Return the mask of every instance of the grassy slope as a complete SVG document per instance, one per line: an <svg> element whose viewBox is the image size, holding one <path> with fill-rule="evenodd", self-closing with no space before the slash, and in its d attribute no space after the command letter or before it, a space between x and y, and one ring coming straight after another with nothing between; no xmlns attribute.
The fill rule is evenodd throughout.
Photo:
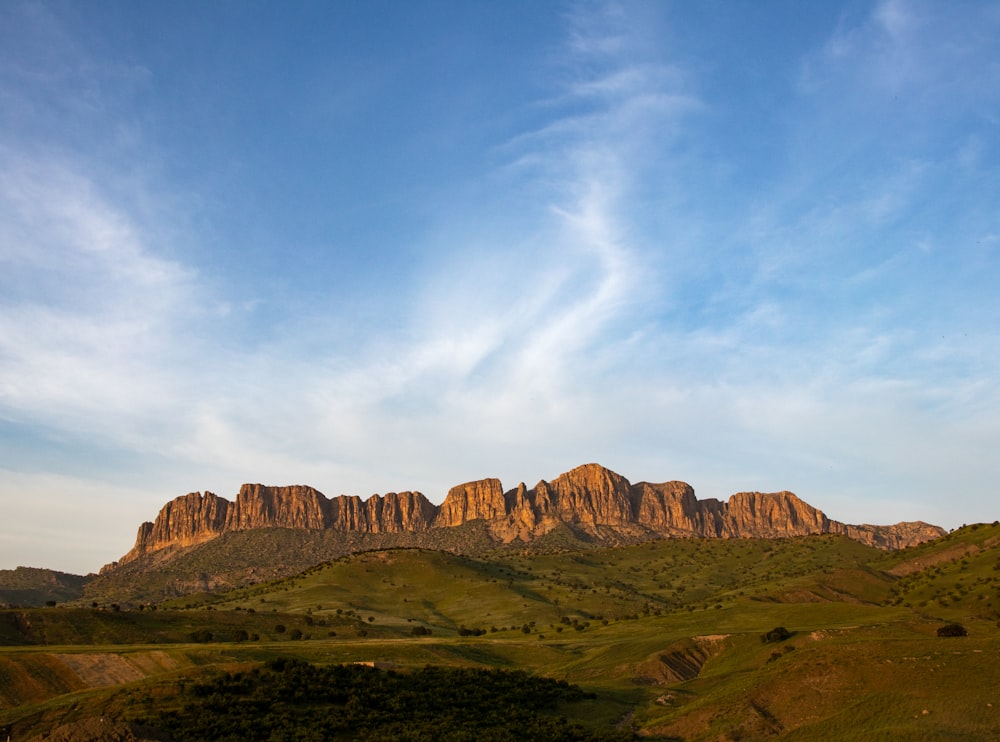
<svg viewBox="0 0 1000 742"><path fill-rule="evenodd" d="M87 577L45 569L24 567L19 567L14 570L0 570L0 605L43 605L49 601L63 602L77 599L82 596Z"/></svg>
<svg viewBox="0 0 1000 742"><path fill-rule="evenodd" d="M29 640L48 645L0 650L0 688L34 687L20 699L9 689L2 705L22 704L18 710L0 712L0 725L38 712L57 713L61 697L114 706L106 690L88 690L59 657L70 653L119 655L132 665L150 667L147 683L212 667L290 654L318 662L385 661L415 668L426 663L518 667L580 684L601 694L587 721L606 724L628 716L641 729L691 739L757 737L773 734L801 740L884 732L887 738L984 737L1000 723L997 608L1000 604L1000 526L965 528L936 543L888 555L835 536L780 541L675 540L613 549L545 555L495 555L478 558L411 549L357 554L309 569L296 577L227 593L183 597L154 611L42 609L17 613L33 624L28 633L0 613L0 644ZM938 639L934 631L943 621L960 621L970 630L968 638ZM794 633L786 642L763 644L759 635L780 624ZM213 632L213 644L192 644L189 637L200 629ZM239 628L260 635L256 641L231 642ZM481 637L459 637L460 627L486 630ZM686 680L677 672L703 664L699 675ZM430 637L411 637L416 626L430 628ZM292 641L295 628L308 640Z"/></svg>
<svg viewBox="0 0 1000 742"><path fill-rule="evenodd" d="M482 522L473 522L456 528L436 529L423 533L395 533L371 534L324 530L269 528L230 532L203 544L182 549L167 549L88 580L84 587L84 601L154 602L202 590L217 590L277 579L295 574L318 563L359 551L419 545L432 549L456 552L481 552L493 545Z"/></svg>

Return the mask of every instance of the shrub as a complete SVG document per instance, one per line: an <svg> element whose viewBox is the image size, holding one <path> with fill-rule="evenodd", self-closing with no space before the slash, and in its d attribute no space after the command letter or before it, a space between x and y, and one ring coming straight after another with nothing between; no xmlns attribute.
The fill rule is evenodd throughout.
<svg viewBox="0 0 1000 742"><path fill-rule="evenodd" d="M791 632L786 628L782 626L778 626L761 635L761 639L762 643L770 643L784 641L791 637Z"/></svg>
<svg viewBox="0 0 1000 742"><path fill-rule="evenodd" d="M936 633L938 637L958 637L967 636L967 630L961 624L955 623L951 623L938 628Z"/></svg>
<svg viewBox="0 0 1000 742"><path fill-rule="evenodd" d="M193 632L189 635L192 641L200 643L208 643L212 641L213 637L212 632L207 629L200 629Z"/></svg>

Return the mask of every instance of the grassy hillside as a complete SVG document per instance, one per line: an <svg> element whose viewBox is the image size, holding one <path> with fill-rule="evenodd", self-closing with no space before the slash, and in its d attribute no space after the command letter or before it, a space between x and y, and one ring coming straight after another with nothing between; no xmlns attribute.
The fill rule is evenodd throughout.
<svg viewBox="0 0 1000 742"><path fill-rule="evenodd" d="M526 543L499 544L490 536L484 521L472 521L456 527L436 528L424 532L374 533L278 528L264 528L226 533L210 541L190 547L164 549L86 580L83 598L86 602L95 600L137 603L162 600L201 591L219 591L291 576L316 564L358 552L400 548L418 548L476 557L514 553L522 555L558 554L584 552L649 541L654 536L644 532L628 537L608 528L599 541L567 524L560 524L551 531Z"/></svg>
<svg viewBox="0 0 1000 742"><path fill-rule="evenodd" d="M474 557L424 549L393 549L343 556L290 577L223 593L211 592L162 600L140 610L114 609L110 604L0 612L0 724L20 734L104 713L132 722L150 719L148 709L176 701L179 686L219 672L242 672L279 657L294 657L322 665L356 662L383 663L405 673L429 665L515 669L574 683L597 698L572 709L569 720L594 730L619 728L674 739L820 739L856 737L906 739L987 738L1000 726L1000 613L1000 524L963 528L934 543L889 555L834 535L770 541L670 540L609 549L566 550L565 544L543 554L482 553ZM969 635L942 639L936 631L949 622L960 623Z"/></svg>
<svg viewBox="0 0 1000 742"><path fill-rule="evenodd" d="M0 570L0 606L40 606L52 601L60 603L78 599L82 596L86 577L46 569L23 567L19 567L14 570Z"/></svg>
<svg viewBox="0 0 1000 742"><path fill-rule="evenodd" d="M973 617L984 620L1000 620L1000 524L976 525L964 527L933 543L886 555L875 564L898 579L893 588L894 604L917 610L922 614L958 621Z"/></svg>
<svg viewBox="0 0 1000 742"><path fill-rule="evenodd" d="M153 602L194 592L225 589L272 580L296 574L318 563L360 551L415 546L458 553L480 553L495 546L480 521L454 528L438 529L424 533L395 533L373 534L325 530L270 528L230 532L198 546L176 549L166 549L122 566L86 581L83 598L87 602Z"/></svg>

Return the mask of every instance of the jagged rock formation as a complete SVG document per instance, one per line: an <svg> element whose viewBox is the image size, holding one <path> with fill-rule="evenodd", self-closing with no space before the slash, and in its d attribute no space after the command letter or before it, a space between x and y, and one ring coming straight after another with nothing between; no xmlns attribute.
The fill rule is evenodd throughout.
<svg viewBox="0 0 1000 742"><path fill-rule="evenodd" d="M492 537L499 542L530 541L563 523L598 540L613 534L635 537L770 538L829 533L840 534L882 549L897 549L945 535L944 529L920 522L881 526L844 524L831 519L790 492L767 493L749 492L733 494L726 503L715 499L698 500L689 484L677 481L632 484L622 476L596 464L587 464L529 489L523 483L505 493L499 479L485 479L453 487L438 507L418 492L389 493L364 499L343 495L330 499L309 486L270 487L258 484L244 484L233 503L210 492L188 494L165 504L154 522L141 524L135 547L119 561L106 566L102 573L163 549L197 545L227 532L274 527L368 533L419 533L431 529L456 527L475 520L484 520Z"/></svg>

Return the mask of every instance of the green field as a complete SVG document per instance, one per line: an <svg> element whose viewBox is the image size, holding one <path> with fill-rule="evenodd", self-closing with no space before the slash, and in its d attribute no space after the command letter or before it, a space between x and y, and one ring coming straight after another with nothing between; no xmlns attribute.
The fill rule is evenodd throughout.
<svg viewBox="0 0 1000 742"><path fill-rule="evenodd" d="M393 549L355 554L309 568L293 577L234 590L131 605L89 600L55 607L0 611L0 729L16 739L96 717L135 722L154 719L153 710L179 704L183 687L228 672L244 673L279 658L296 658L324 667L364 661L406 675L427 666L525 670L535 676L567 681L596 697L561 709L569 721L591 731L677 739L991 739L1000 729L1000 525L969 526L924 546L888 554L835 535L778 540L668 540L618 548L543 554L486 553L476 558L423 549ZM947 623L961 623L968 636L942 638L936 631ZM779 626L787 637L765 642L761 637Z"/></svg>

